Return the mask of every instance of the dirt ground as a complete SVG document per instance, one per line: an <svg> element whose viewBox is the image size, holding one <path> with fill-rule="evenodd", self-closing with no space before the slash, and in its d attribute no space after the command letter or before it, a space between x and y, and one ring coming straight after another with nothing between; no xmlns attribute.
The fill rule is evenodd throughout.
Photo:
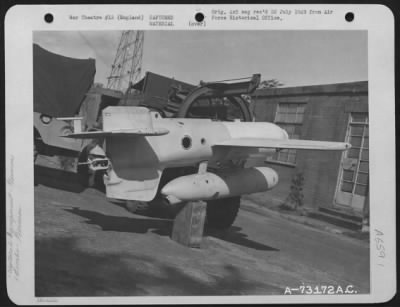
<svg viewBox="0 0 400 307"><path fill-rule="evenodd" d="M241 209L232 229L224 232L206 229L200 250L187 248L171 240L172 220L130 214L121 204L107 200L102 192L94 189L78 190L71 183L57 188L50 179L35 186L35 266L36 296L132 296L193 295L260 295L283 294L286 287L297 288L302 285L319 286L339 285L344 288L350 284L357 293L369 293L369 246L366 242L326 232L282 219L263 216Z"/></svg>

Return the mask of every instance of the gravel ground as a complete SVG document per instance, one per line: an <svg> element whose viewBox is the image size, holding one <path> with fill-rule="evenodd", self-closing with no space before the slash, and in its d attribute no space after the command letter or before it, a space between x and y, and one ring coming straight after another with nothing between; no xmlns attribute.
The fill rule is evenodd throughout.
<svg viewBox="0 0 400 307"><path fill-rule="evenodd" d="M260 215L255 212L241 210L235 223L229 231L221 232L210 229L205 230L204 238L200 249L187 248L171 240L169 236L172 228L172 220L153 218L132 214L119 204L107 200L102 192L94 189L81 190L72 188L73 184L55 188L50 179L46 183L35 186L35 264L36 296L134 296L193 295L260 295L283 294L286 287L334 285L344 287L352 285L357 293L369 293L369 246L366 242L331 233L279 218Z"/></svg>

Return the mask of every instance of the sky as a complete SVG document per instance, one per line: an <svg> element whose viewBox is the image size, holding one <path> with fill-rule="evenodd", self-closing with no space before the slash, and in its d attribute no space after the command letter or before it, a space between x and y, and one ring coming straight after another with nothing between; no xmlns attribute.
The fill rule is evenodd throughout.
<svg viewBox="0 0 400 307"><path fill-rule="evenodd" d="M246 31L213 31L195 30L187 31L177 30L175 31L145 31L144 39L142 72L150 71L196 85L202 81L213 81L245 77L260 72L262 80L277 79L286 86L314 85L368 80L367 53L367 31L311 30L268 30ZM33 42L50 51L66 56L80 58L96 58L96 71L95 82L106 84L121 36L121 31L44 31L34 32Z"/></svg>

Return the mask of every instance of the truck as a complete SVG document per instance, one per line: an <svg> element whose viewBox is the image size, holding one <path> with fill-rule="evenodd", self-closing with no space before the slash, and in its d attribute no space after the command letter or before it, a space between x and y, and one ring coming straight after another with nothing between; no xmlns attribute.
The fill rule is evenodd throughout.
<svg viewBox="0 0 400 307"><path fill-rule="evenodd" d="M103 176L108 164L102 153L103 139L76 139L63 137L74 132L102 130L102 111L109 106L138 106L145 107L167 118L207 118L217 121L253 121L249 98L260 82L260 74L255 74L250 77L208 82L200 81L198 86L151 72L147 72L143 78L135 84L131 84L125 92L108 89L94 83L95 67L95 59L77 59L55 54L35 44L33 46L34 72L34 162L36 166L49 167L76 174L80 184L84 187L103 188ZM163 186L177 177L194 173L196 167L179 167L165 170L161 179L157 196L150 202L127 201L126 205L129 210L136 213L166 210L172 218L179 208L164 203L159 193ZM240 196L208 201L206 220L212 227L222 229L230 228L235 219L240 206ZM243 167L244 161L232 161L238 167Z"/></svg>
<svg viewBox="0 0 400 307"><path fill-rule="evenodd" d="M91 131L98 128L101 110L108 106L117 105L122 96L122 92L106 89L94 84L95 69L95 59L79 59L67 57L53 53L34 43L33 48L33 111L34 161L35 165L41 165L70 172L77 172L79 158L86 150L86 148L93 140L76 140L60 137L72 132L83 131Z"/></svg>

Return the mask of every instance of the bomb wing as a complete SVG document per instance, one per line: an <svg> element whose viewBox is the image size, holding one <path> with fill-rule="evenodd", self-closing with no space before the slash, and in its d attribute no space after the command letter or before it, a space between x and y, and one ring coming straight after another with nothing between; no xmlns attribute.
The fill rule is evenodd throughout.
<svg viewBox="0 0 400 307"><path fill-rule="evenodd" d="M142 107L107 107L102 111L103 123L103 129L99 131L77 132L63 137L87 139L100 138L110 136L156 136L168 134L170 130L160 127L153 127L153 116L159 116L156 114L152 114L149 109Z"/></svg>
<svg viewBox="0 0 400 307"><path fill-rule="evenodd" d="M69 135L63 135L62 137L85 139L85 138L90 139L99 138L109 136L117 136L121 135L126 136L155 136L168 134L170 132L166 129L160 128L158 129L147 130L139 129L123 129L107 131L93 131L77 133L67 134Z"/></svg>
<svg viewBox="0 0 400 307"><path fill-rule="evenodd" d="M346 150L352 147L349 143L339 142L317 141L309 140L287 139L278 139L256 138L236 138L234 139L227 140L220 143L214 144L214 146L242 147L270 148L283 149L315 150Z"/></svg>

